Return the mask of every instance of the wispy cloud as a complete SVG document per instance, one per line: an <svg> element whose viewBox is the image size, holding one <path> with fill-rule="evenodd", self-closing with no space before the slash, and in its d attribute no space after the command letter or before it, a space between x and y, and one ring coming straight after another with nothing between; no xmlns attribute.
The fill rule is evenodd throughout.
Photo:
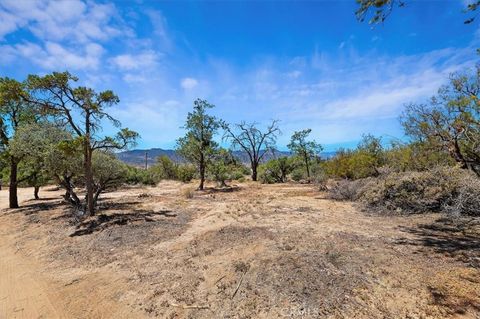
<svg viewBox="0 0 480 319"><path fill-rule="evenodd" d="M217 106L212 112L230 122L236 122L241 120L267 122L271 119L280 119L283 133L278 145L285 147L292 131L312 127L314 137L323 144L340 143L357 139L364 133L400 135L397 117L406 102L424 100L433 94L446 80L449 73L471 66L476 60L474 42L467 48L448 48L412 54L402 53L381 54L375 49L358 49L355 36L347 36L334 42L330 49L326 50L320 45L312 45L310 53L306 50L292 54L254 56L239 63L214 53L198 54L198 48L191 47L187 36L173 29L162 11L148 7L133 12L115 3L76 0L54 1L5 0L0 2L0 62L18 69L23 68L28 72L45 72L68 69L79 75L85 85L91 85L99 89L111 88L120 95L122 103L111 112L127 125L141 133L144 145L152 146L173 145L174 141L182 132L180 128L196 97L205 98ZM368 35L366 42L370 45L387 42L386 38Z"/></svg>
<svg viewBox="0 0 480 319"><path fill-rule="evenodd" d="M155 52L151 50L143 52L136 54L124 54L116 56L110 60L117 67L122 70L133 70L153 68L157 64L159 59L159 55Z"/></svg>
<svg viewBox="0 0 480 319"><path fill-rule="evenodd" d="M194 88L198 85L198 81L194 78L189 77L182 79L180 83L182 88L186 90L189 90Z"/></svg>

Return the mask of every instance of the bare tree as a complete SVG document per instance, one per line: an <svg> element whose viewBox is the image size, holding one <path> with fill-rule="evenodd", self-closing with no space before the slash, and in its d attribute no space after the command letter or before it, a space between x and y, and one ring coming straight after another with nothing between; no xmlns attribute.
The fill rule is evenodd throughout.
<svg viewBox="0 0 480 319"><path fill-rule="evenodd" d="M273 120L263 133L257 126L257 123L248 123L242 122L239 124L235 124L233 129L229 124L222 122L222 127L224 130L224 140L229 140L232 144L232 149L245 151L249 158L252 172L251 176L253 181L257 181L257 170L260 163L263 158L268 151L274 148L278 134L280 134L280 130L278 126L278 120Z"/></svg>

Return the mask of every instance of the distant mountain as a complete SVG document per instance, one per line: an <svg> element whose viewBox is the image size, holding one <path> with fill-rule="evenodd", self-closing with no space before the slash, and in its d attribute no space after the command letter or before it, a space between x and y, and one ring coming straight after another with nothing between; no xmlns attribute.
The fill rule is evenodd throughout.
<svg viewBox="0 0 480 319"><path fill-rule="evenodd" d="M155 164L158 157L165 156L176 162L183 162L183 158L176 154L175 150L166 150L158 148L153 148L151 149L138 149L120 152L116 154L118 159L130 165L144 167L145 165L145 157L147 160L148 166Z"/></svg>
<svg viewBox="0 0 480 319"><path fill-rule="evenodd" d="M173 150L166 150L158 148L153 148L151 149L139 149L120 152L116 154L118 159L126 163L134 166L143 167L145 166L145 158L147 158L147 162L148 166L155 164L158 157L165 156L169 157L173 161L179 163L184 162L184 159L180 156ZM267 161L275 157L287 156L291 156L291 152L287 151L282 151L276 150L273 152L269 152L264 156L263 161ZM249 162L249 158L247 153L243 151L234 151L233 155L237 158L243 163L248 164ZM335 155L335 152L322 152L321 155L322 158L330 158Z"/></svg>

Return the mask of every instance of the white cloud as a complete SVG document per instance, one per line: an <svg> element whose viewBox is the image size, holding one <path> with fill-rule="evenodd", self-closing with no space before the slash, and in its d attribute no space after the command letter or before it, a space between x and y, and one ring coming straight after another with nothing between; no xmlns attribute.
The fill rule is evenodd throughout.
<svg viewBox="0 0 480 319"><path fill-rule="evenodd" d="M187 78L182 79L180 84L183 89L188 90L195 88L198 85L198 81L194 78L187 77Z"/></svg>
<svg viewBox="0 0 480 319"><path fill-rule="evenodd" d="M287 76L295 79L301 76L302 72L298 70L294 70L294 71L288 73Z"/></svg>
<svg viewBox="0 0 480 319"><path fill-rule="evenodd" d="M0 3L0 38L21 28L26 28L41 40L48 41L63 41L87 43L91 41L103 41L119 35L129 35L130 30L125 26L119 17L113 4L100 4L78 0L5 0Z"/></svg>
<svg viewBox="0 0 480 319"><path fill-rule="evenodd" d="M184 120L184 115L180 106L182 104L175 100L160 101L159 99L154 99L149 98L139 100L129 101L121 108L112 109L111 114L131 129L141 133L142 142L154 146L160 146L162 142L168 141L172 142L182 134L181 124Z"/></svg>
<svg viewBox="0 0 480 319"><path fill-rule="evenodd" d="M12 46L4 46L5 50L12 55L24 58L29 60L35 64L49 70L64 69L72 69L76 70L83 69L97 69L100 63L101 56L103 55L104 51L103 47L95 43L89 43L84 46L82 54L76 51L67 49L58 43L52 42L46 42L44 47L30 42L23 43Z"/></svg>
<svg viewBox="0 0 480 319"><path fill-rule="evenodd" d="M131 70L148 69L154 67L158 61L159 57L154 51L146 51L141 53L133 55L131 54L127 54L119 55L111 59L111 62L117 67L122 70Z"/></svg>

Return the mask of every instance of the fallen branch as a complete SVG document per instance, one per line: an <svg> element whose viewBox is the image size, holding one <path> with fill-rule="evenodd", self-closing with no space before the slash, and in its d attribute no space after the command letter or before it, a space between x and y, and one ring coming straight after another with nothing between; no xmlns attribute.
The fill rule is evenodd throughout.
<svg viewBox="0 0 480 319"><path fill-rule="evenodd" d="M209 305L182 305L174 303L169 303L170 306L177 307L185 309L208 309L210 308Z"/></svg>
<svg viewBox="0 0 480 319"><path fill-rule="evenodd" d="M232 295L231 299L233 299L238 291L243 281L244 277L248 270L249 269L245 270L241 277L239 282L233 294Z"/></svg>
<svg viewBox="0 0 480 319"><path fill-rule="evenodd" d="M226 275L225 275L221 277L213 284L216 285L222 280L222 279L226 277Z"/></svg>

